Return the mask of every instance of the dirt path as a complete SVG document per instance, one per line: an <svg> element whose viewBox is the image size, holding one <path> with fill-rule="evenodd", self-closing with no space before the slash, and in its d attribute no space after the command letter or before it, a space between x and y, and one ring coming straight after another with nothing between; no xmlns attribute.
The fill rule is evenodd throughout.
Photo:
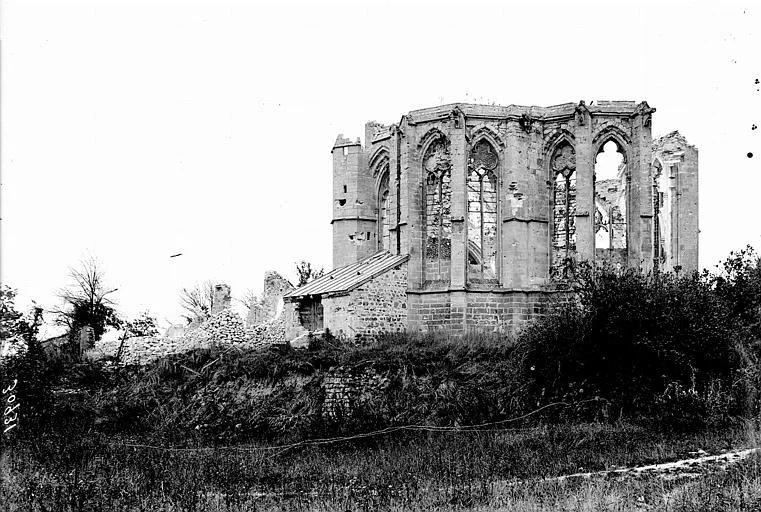
<svg viewBox="0 0 761 512"><path fill-rule="evenodd" d="M732 464L742 461L752 454L761 451L761 447L741 450L731 451L716 455L706 455L672 462L635 467L593 472L577 473L546 479L546 481L563 481L571 479L586 479L598 477L613 478L622 478L646 475L653 475L667 480L681 478L693 478L725 469Z"/></svg>
<svg viewBox="0 0 761 512"><path fill-rule="evenodd" d="M600 478L617 479L634 478L645 475L658 477L667 480L690 479L724 470L731 465L741 461L755 453L761 453L761 448L749 448L751 449L736 450L714 455L707 454L692 458L671 462L634 467L591 472L583 472L542 479L532 479L494 482L498 486L510 487L531 482L563 482L575 479L587 479ZM287 493L250 491L247 495L253 498L282 498L290 496L310 497L314 498L318 496L315 492ZM221 499L226 495L218 492L201 493L207 498ZM440 488L432 488L428 490L446 491L452 489Z"/></svg>

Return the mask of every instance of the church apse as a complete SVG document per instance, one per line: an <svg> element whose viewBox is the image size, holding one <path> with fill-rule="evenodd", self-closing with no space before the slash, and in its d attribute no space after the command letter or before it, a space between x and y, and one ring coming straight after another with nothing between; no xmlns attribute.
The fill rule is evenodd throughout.
<svg viewBox="0 0 761 512"><path fill-rule="evenodd" d="M364 144L340 137L334 150L334 192L347 205L334 208L334 266L354 264L381 253L406 257L407 329L414 331L447 330L455 334L474 330L509 331L542 314L549 302L567 295L572 276L568 271L582 261L607 261L618 267L661 268L697 268L697 150L676 133L653 141L651 131L653 109L643 101L593 101L542 107L452 104L411 111L394 124L366 123ZM607 174L601 164L610 159Z"/></svg>

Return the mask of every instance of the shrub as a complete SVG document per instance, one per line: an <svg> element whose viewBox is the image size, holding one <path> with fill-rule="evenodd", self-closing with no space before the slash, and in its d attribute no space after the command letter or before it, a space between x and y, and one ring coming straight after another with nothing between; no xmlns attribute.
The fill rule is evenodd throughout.
<svg viewBox="0 0 761 512"><path fill-rule="evenodd" d="M528 385L527 401L535 405L557 400L572 401L599 399L605 408L595 412L618 415L640 413L657 414L664 411L669 389L693 389L698 397L708 396L710 388L720 382L722 391L732 388L732 376L742 363L736 349L738 329L731 307L716 293L714 279L710 274L644 273L634 270L618 271L606 266L581 266L576 277L577 300L560 304L544 321L535 323L524 330L517 343L522 378ZM738 405L736 399L732 404L734 411Z"/></svg>

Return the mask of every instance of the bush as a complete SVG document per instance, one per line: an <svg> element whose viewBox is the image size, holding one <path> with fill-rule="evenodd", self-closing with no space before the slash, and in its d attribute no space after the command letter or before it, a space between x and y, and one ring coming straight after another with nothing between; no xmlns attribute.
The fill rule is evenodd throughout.
<svg viewBox="0 0 761 512"><path fill-rule="evenodd" d="M757 353L749 350L747 341L748 323L740 306L746 296L751 294L745 281L726 279L722 282L708 272L687 274L659 272L648 274L633 270L618 271L606 266L596 267L581 265L575 277L577 300L559 304L547 318L528 327L519 338L517 348L521 378L528 385L527 402L536 405L556 400L573 401L596 399L604 405L593 412L604 415L649 414L667 419L678 416L707 418L708 410L718 413L715 407L717 400L729 404L720 414L739 413L747 409L748 376L737 378L753 370ZM733 303L728 297L744 297Z"/></svg>

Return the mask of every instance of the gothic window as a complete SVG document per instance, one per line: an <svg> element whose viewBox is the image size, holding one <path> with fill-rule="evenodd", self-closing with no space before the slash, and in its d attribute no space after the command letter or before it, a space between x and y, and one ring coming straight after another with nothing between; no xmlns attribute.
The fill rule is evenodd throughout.
<svg viewBox="0 0 761 512"><path fill-rule="evenodd" d="M468 168L467 186L468 226L468 279L475 282L481 280L495 280L497 276L496 262L497 246L497 178L495 172L498 166L498 157L496 152L488 141L480 141L471 152Z"/></svg>
<svg viewBox="0 0 761 512"><path fill-rule="evenodd" d="M425 277L427 281L449 281L450 275L451 247L451 235L452 231L451 218L451 159L447 140L440 139L430 145L423 158L425 210L425 245L424 249L425 267Z"/></svg>
<svg viewBox="0 0 761 512"><path fill-rule="evenodd" d="M626 210L627 206L627 176L625 159L622 151L615 141L611 140L602 146L596 158L595 165L594 185L595 195L595 238L596 258L609 260L622 265L626 265L627 235Z"/></svg>
<svg viewBox="0 0 761 512"><path fill-rule="evenodd" d="M390 242L389 221L389 174L387 173L382 177L378 192L378 205L379 209L378 226L378 246L379 250L390 250L389 240Z"/></svg>
<svg viewBox="0 0 761 512"><path fill-rule="evenodd" d="M575 224L576 202L576 170L575 150L567 141L557 147L551 159L551 171L554 175L553 210L552 255L552 269L556 275L559 271L561 276L567 260L575 257L576 247L576 228Z"/></svg>

